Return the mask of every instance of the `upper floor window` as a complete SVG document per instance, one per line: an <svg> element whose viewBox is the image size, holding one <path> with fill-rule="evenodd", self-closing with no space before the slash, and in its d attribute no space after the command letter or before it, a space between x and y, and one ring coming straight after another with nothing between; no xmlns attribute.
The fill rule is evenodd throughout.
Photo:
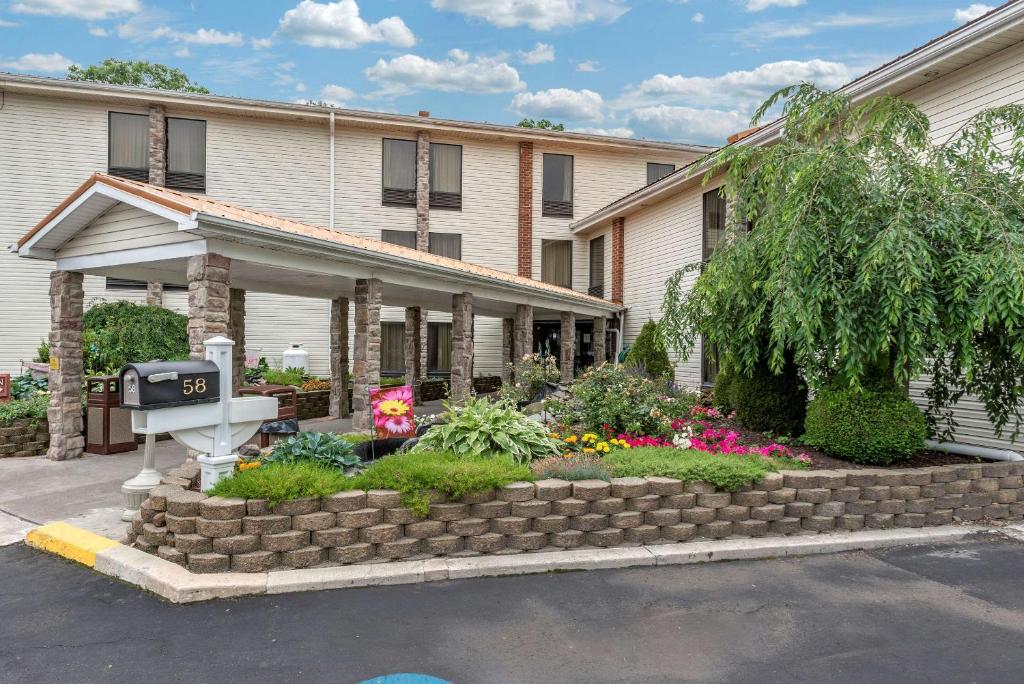
<svg viewBox="0 0 1024 684"><path fill-rule="evenodd" d="M108 172L113 175L144 182L149 182L149 116L145 115L110 112L108 123Z"/></svg>
<svg viewBox="0 0 1024 684"><path fill-rule="evenodd" d="M431 208L450 209L462 209L462 145L430 143L429 174L430 183L429 204Z"/></svg>
<svg viewBox="0 0 1024 684"><path fill-rule="evenodd" d="M176 118L167 118L167 166L165 183L167 187L204 192L206 187L206 121Z"/></svg>
<svg viewBox="0 0 1024 684"><path fill-rule="evenodd" d="M588 294L597 297L604 298L604 267L605 263L604 248L604 236L599 236L589 241L589 262L590 269Z"/></svg>
<svg viewBox="0 0 1024 684"><path fill-rule="evenodd" d="M542 269L541 281L572 289L572 240L542 240Z"/></svg>
<svg viewBox="0 0 1024 684"><path fill-rule="evenodd" d="M573 174L574 160L571 155L553 154L543 154L543 192L542 215L552 217L564 217L573 218Z"/></svg>
<svg viewBox="0 0 1024 684"><path fill-rule="evenodd" d="M703 198L703 220L702 257L705 262L710 259L718 243L724 235L726 227L726 217L727 205L726 198L719 187L704 193Z"/></svg>
<svg viewBox="0 0 1024 684"><path fill-rule="evenodd" d="M440 233L430 232L429 236L428 251L432 254L461 260L461 234L455 233ZM388 243L403 246L413 249L417 249L416 238L416 231L410 231L388 230L381 230L381 241Z"/></svg>
<svg viewBox="0 0 1024 684"><path fill-rule="evenodd" d="M416 141L384 138L383 143L382 178L382 203L386 206L416 206Z"/></svg>
<svg viewBox="0 0 1024 684"><path fill-rule="evenodd" d="M675 171L675 164L655 163L647 163L647 185L651 184L667 176Z"/></svg>

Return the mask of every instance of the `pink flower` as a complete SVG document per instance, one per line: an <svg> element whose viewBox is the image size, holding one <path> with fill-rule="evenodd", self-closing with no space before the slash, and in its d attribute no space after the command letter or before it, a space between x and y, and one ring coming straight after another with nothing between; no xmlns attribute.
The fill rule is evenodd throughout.
<svg viewBox="0 0 1024 684"><path fill-rule="evenodd" d="M413 399L412 388L408 386L399 386L386 389L382 388L371 390L371 404L375 428L386 436L411 436L415 431L413 416Z"/></svg>

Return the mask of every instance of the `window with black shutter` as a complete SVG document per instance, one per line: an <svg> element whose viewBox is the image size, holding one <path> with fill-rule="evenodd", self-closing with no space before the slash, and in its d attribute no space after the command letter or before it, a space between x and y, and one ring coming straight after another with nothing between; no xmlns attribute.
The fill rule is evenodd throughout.
<svg viewBox="0 0 1024 684"><path fill-rule="evenodd" d="M382 185L382 203L386 206L416 206L416 140L393 139L385 138L383 142Z"/></svg>
<svg viewBox="0 0 1024 684"><path fill-rule="evenodd" d="M604 267L605 263L604 236L599 236L589 241L589 268L590 268L588 293L593 296L603 298L604 296Z"/></svg>
<svg viewBox="0 0 1024 684"><path fill-rule="evenodd" d="M573 184L574 160L571 155L553 154L543 154L543 190L542 215L548 217L562 217L573 218Z"/></svg>
<svg viewBox="0 0 1024 684"><path fill-rule="evenodd" d="M149 152L148 148L149 126L149 115L110 112L108 119L108 171L111 175L143 182L149 182Z"/></svg>
<svg viewBox="0 0 1024 684"><path fill-rule="evenodd" d="M165 183L167 187L194 192L206 192L206 121L176 118L167 118L167 154Z"/></svg>
<svg viewBox="0 0 1024 684"><path fill-rule="evenodd" d="M430 148L429 175L430 183L429 204L431 209L449 209L458 210L462 208L462 145L431 143Z"/></svg>

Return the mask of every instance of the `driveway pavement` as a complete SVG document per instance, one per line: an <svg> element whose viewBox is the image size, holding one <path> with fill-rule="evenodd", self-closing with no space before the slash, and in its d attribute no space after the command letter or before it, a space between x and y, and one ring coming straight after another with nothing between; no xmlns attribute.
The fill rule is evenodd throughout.
<svg viewBox="0 0 1024 684"><path fill-rule="evenodd" d="M322 681L343 684L395 672L424 673L457 683L750 682L1021 682L1024 635L1024 544L1010 541L973 541L958 544L795 559L600 571L459 581L250 598L181 606L172 605L79 567L16 544L0 550L0 667L4 682Z"/></svg>

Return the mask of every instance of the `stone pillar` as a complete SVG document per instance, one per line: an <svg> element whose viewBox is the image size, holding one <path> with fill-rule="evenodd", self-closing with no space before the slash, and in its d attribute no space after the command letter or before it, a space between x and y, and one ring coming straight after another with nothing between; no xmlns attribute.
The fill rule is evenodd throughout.
<svg viewBox="0 0 1024 684"><path fill-rule="evenodd" d="M513 360L517 361L533 351L533 308L529 305L517 305L514 323L513 346Z"/></svg>
<svg viewBox="0 0 1024 684"><path fill-rule="evenodd" d="M209 253L189 257L187 272L189 312L188 329L191 358L200 360L205 358L205 351L204 341L212 337L229 334L230 259L217 254Z"/></svg>
<svg viewBox="0 0 1024 684"><path fill-rule="evenodd" d="M576 337L575 316L574 312L561 312L560 351L560 380L562 384L569 384L574 378L575 339Z"/></svg>
<svg viewBox="0 0 1024 684"><path fill-rule="evenodd" d="M593 321L592 346L594 358L594 366L599 367L607 361L606 335L607 329L607 318L604 316L596 316Z"/></svg>
<svg viewBox="0 0 1024 684"><path fill-rule="evenodd" d="M81 457L84 450L83 424L81 394L84 380L83 355L83 324L84 304L83 273L54 271L50 275L51 330L49 335L50 355L49 387L51 391L47 416L50 439L47 457L52 460L63 460Z"/></svg>
<svg viewBox="0 0 1024 684"><path fill-rule="evenodd" d="M332 418L343 418L350 416L349 393L349 298L341 297L331 300L330 331L330 356L331 378L330 404L329 413Z"/></svg>
<svg viewBox="0 0 1024 684"><path fill-rule="evenodd" d="M429 160L430 148L430 140L429 133L421 130L417 135L416 170L416 248L421 251L429 251L429 208L430 174Z"/></svg>
<svg viewBox="0 0 1024 684"><path fill-rule="evenodd" d="M612 232L612 301L620 304L623 302L624 290L624 230L625 218L621 217L613 219Z"/></svg>
<svg viewBox="0 0 1024 684"><path fill-rule="evenodd" d="M232 396L236 395L239 389L245 385L245 319L246 313L245 306L246 290L232 287L229 291L229 332L228 336L234 343L232 350Z"/></svg>
<svg viewBox="0 0 1024 684"><path fill-rule="evenodd" d="M473 301L471 293L463 293L452 297L452 352L450 383L451 398L457 402L463 401L471 394L473 387L472 371L474 351L473 328Z"/></svg>
<svg viewBox="0 0 1024 684"><path fill-rule="evenodd" d="M502 320L502 337L501 374L502 382L507 383L511 381L512 375L510 364L513 363L514 334L515 322L515 318L506 318Z"/></svg>
<svg viewBox="0 0 1024 684"><path fill-rule="evenodd" d="M164 105L152 104L149 107L149 127L148 150L149 183L153 185L164 186L166 181L166 111Z"/></svg>
<svg viewBox="0 0 1024 684"><path fill-rule="evenodd" d="M150 306L163 307L164 288L162 283L150 282L147 285L147 292L146 303Z"/></svg>
<svg viewBox="0 0 1024 684"><path fill-rule="evenodd" d="M414 405L422 404L421 394L422 330L421 307L410 307L405 309L405 332L404 347L405 369L405 382L413 388Z"/></svg>
<svg viewBox="0 0 1024 684"><path fill-rule="evenodd" d="M533 239L533 161L534 155L533 142L519 142L518 212L517 269L518 275L529 278L533 277L532 269Z"/></svg>
<svg viewBox="0 0 1024 684"><path fill-rule="evenodd" d="M355 290L355 325L353 367L354 378L352 403L353 417L353 429L359 431L369 431L372 427L372 412L369 395L370 388L380 386L380 358L381 336L380 313L382 298L382 282L378 279L357 279Z"/></svg>

